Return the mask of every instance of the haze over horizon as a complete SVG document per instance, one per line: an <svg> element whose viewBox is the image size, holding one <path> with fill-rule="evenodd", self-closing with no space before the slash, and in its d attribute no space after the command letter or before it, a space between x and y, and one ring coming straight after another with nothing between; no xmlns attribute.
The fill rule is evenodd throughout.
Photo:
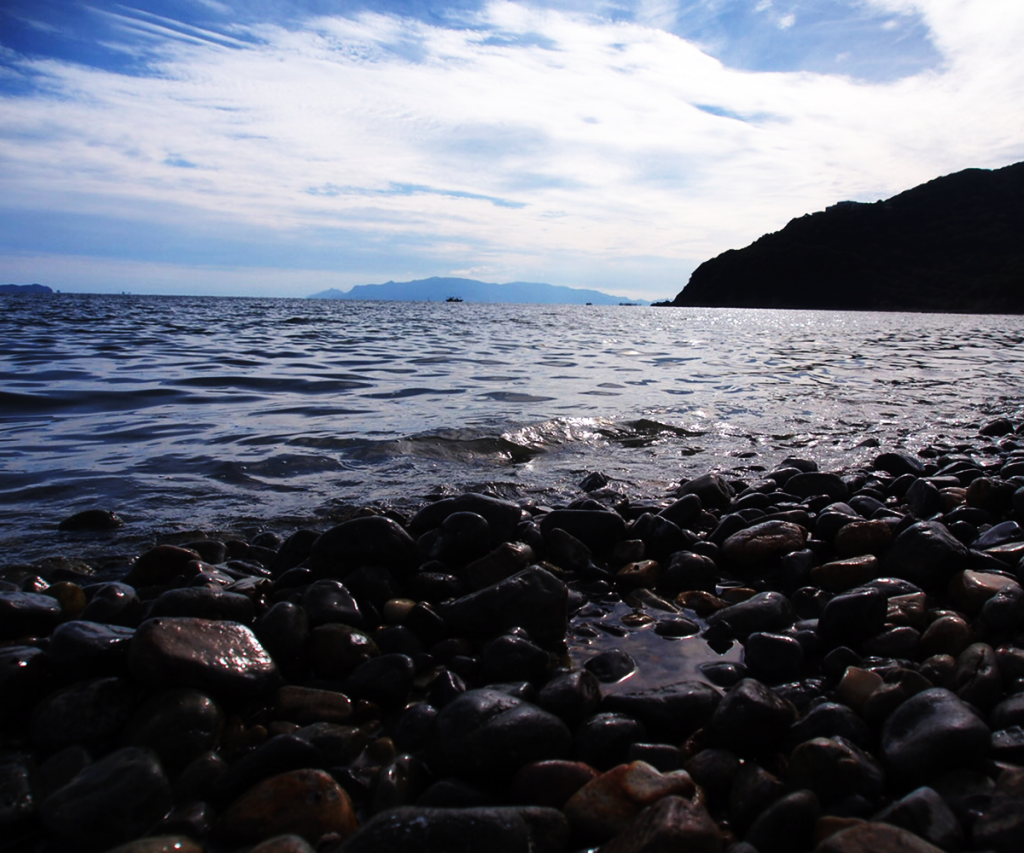
<svg viewBox="0 0 1024 853"><path fill-rule="evenodd" d="M0 281L43 284L65 291L302 296L331 288L450 275L493 282L540 281L652 300L673 298L699 263L840 200L876 201L964 167L996 168L1024 160L1024 4L942 0L632 0L608 3L450 0L125 0L5 0L0 12Z"/></svg>

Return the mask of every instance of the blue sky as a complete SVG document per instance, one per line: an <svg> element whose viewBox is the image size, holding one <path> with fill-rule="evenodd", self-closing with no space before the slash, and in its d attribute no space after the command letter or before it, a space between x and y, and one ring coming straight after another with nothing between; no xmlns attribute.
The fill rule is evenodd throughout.
<svg viewBox="0 0 1024 853"><path fill-rule="evenodd" d="M790 219L844 199L873 201L967 166L993 168L1024 160L1024 4L1015 0L648 0L609 2L261 0L4 0L0 14L0 282L40 282L66 291L301 296L332 287L451 274L495 281L531 280L654 299L674 297L699 262L780 228Z"/></svg>

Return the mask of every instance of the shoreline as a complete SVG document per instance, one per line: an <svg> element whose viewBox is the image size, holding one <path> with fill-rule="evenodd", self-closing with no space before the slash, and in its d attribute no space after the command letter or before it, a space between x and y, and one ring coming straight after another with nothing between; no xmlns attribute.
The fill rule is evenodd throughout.
<svg viewBox="0 0 1024 853"><path fill-rule="evenodd" d="M58 566L0 568L2 772L6 806L0 820L10 850L219 851L413 851L431 844L520 853L640 853L683 842L729 853L880 850L1017 850L1024 841L1024 531L1024 425L995 418L970 445L924 448L918 456L878 449L872 466L833 474L797 457L754 479L710 473L687 480L669 498L629 499L592 474L579 501L553 508L473 494L444 497L409 515L364 509L326 531L160 544L95 578ZM95 513L69 525L116 524Z"/></svg>

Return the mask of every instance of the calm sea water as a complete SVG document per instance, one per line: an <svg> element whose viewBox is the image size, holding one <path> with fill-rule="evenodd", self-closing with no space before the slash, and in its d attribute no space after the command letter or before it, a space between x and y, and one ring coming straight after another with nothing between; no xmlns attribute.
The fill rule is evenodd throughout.
<svg viewBox="0 0 1024 853"><path fill-rule="evenodd" d="M375 501L410 508L437 494L484 488L509 497L556 501L580 495L577 485L587 472L602 471L628 496L660 496L681 479L715 468L751 476L793 454L816 459L823 467L840 468L866 461L881 447L915 449L933 442L970 440L981 420L1022 411L1024 317L602 307L66 295L49 298L6 298L0 310L0 563L136 542L175 531L326 526L346 508ZM60 519L93 506L115 510L129 524L114 538L56 533Z"/></svg>

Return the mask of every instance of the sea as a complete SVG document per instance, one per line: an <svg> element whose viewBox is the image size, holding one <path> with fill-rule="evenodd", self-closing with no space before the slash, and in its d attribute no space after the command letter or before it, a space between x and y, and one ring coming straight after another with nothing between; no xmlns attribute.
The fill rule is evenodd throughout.
<svg viewBox="0 0 1024 853"><path fill-rule="evenodd" d="M634 499L664 498L683 480L713 469L750 482L791 456L815 460L824 471L868 465L881 449L919 450L934 445L963 450L978 443L978 425L998 416L1020 417L1024 403L1024 317L619 306L570 306L164 296L58 294L42 297L0 297L0 565L51 558L84 559L99 552L122 553L175 536L325 529L363 505L409 512L436 498L471 490L551 506L581 497L584 478L599 471L612 489ZM117 512L126 525L111 534L58 532L61 519L93 507Z"/></svg>

